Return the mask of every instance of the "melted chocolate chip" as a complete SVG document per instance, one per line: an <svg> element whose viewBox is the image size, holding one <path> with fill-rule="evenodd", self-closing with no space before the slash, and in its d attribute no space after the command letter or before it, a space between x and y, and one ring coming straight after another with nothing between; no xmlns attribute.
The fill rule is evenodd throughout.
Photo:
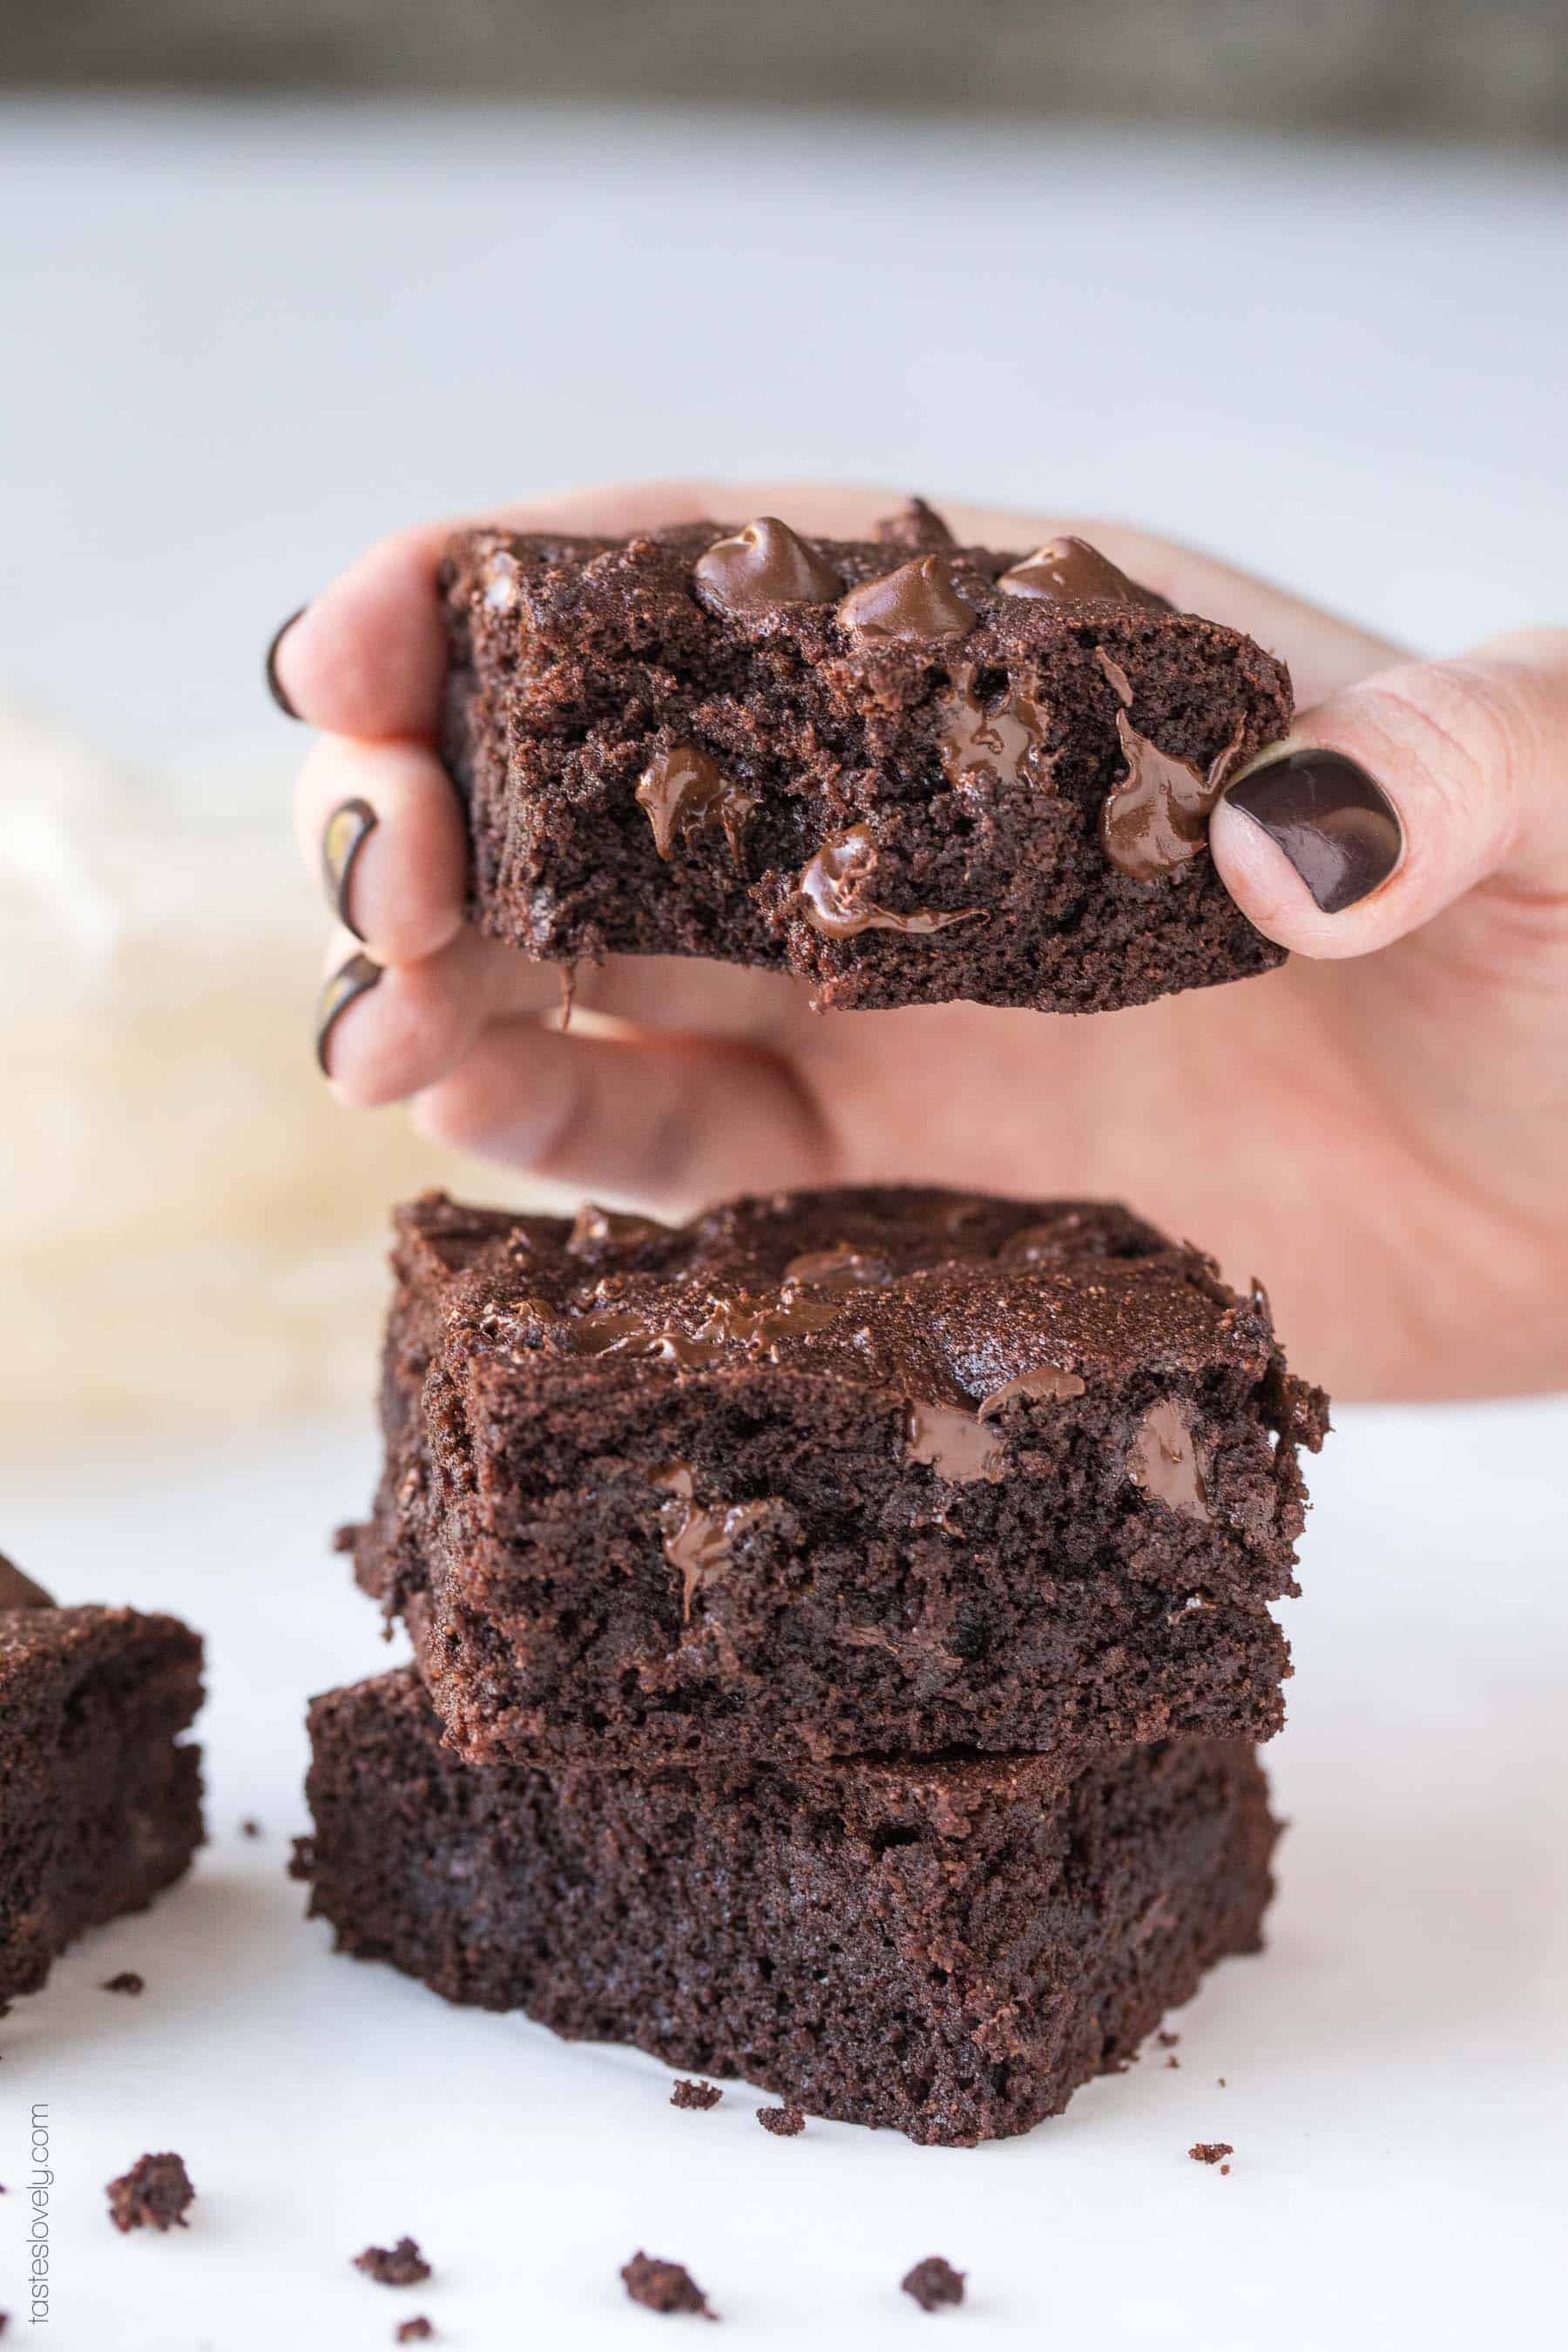
<svg viewBox="0 0 1568 2352"><path fill-rule="evenodd" d="M895 513L877 520L873 534L878 541L912 548L931 549L954 545L954 535L945 520L922 498L912 494Z"/></svg>
<svg viewBox="0 0 1568 2352"><path fill-rule="evenodd" d="M891 1266L886 1258L859 1251L848 1243L840 1243L825 1249L805 1253L790 1261L784 1270L782 1284L785 1287L802 1285L832 1289L845 1289L884 1283L891 1277Z"/></svg>
<svg viewBox="0 0 1568 2352"><path fill-rule="evenodd" d="M1165 608L1165 600L1134 582L1091 544L1071 534L1046 542L1023 562L1002 574L995 584L1000 592L1008 595L1060 604L1103 601L1141 607Z"/></svg>
<svg viewBox="0 0 1568 2352"><path fill-rule="evenodd" d="M572 1255L580 1256L595 1254L604 1248L629 1247L654 1240L668 1230L655 1221L635 1215L606 1211L595 1202L586 1202L579 1208L565 1246Z"/></svg>
<svg viewBox="0 0 1568 2352"><path fill-rule="evenodd" d="M694 1500L694 1475L689 1464L675 1463L655 1475L652 1483L666 1493L659 1513L662 1546L667 1560L682 1574L682 1622L689 1621L694 1594L710 1579L724 1573L732 1564L735 1543L765 1515L766 1506L761 1503L733 1505L710 1510Z"/></svg>
<svg viewBox="0 0 1568 2352"><path fill-rule="evenodd" d="M668 862L676 841L722 834L737 864L746 825L759 804L757 796L724 774L706 753L692 744L679 744L651 759L637 784L635 796L648 816L658 856Z"/></svg>
<svg viewBox="0 0 1568 2352"><path fill-rule="evenodd" d="M1111 788L1100 812L1100 839L1106 856L1120 871L1139 881L1158 881L1197 855L1206 843L1208 821L1239 747L1239 735L1202 772L1189 762L1164 752L1132 727L1124 709L1117 713L1117 728L1127 766L1126 775Z"/></svg>
<svg viewBox="0 0 1568 2352"><path fill-rule="evenodd" d="M977 625L977 612L957 593L945 562L938 555L927 554L851 591L839 604L837 616L846 630L858 638L887 639L917 645L966 635Z"/></svg>
<svg viewBox="0 0 1568 2352"><path fill-rule="evenodd" d="M842 593L843 583L837 572L780 520L767 516L750 522L737 533L716 541L696 563L694 576L701 601L725 614L750 613L784 603L831 602Z"/></svg>
<svg viewBox="0 0 1568 2352"><path fill-rule="evenodd" d="M1000 1475L1005 1449L999 1436L983 1425L973 1409L910 1400L905 1411L905 1442L909 1460L929 1465L952 1484L994 1479Z"/></svg>
<svg viewBox="0 0 1568 2352"><path fill-rule="evenodd" d="M805 919L822 936L843 940L870 929L882 929L910 936L927 936L973 918L982 910L890 912L864 895L876 866L878 852L869 826L863 822L825 843L798 876L797 894L804 902Z"/></svg>
<svg viewBox="0 0 1568 2352"><path fill-rule="evenodd" d="M987 708L974 691L974 670L954 674L954 697L945 705L938 748L946 778L953 786L993 779L998 782L1042 784L1049 782L1051 761L1044 751L1051 719L1047 707L1009 685L993 708Z"/></svg>
<svg viewBox="0 0 1568 2352"><path fill-rule="evenodd" d="M978 1419L984 1423L1003 1411L1008 1403L1020 1397L1038 1398L1056 1402L1068 1402L1085 1393L1086 1384L1079 1375L1058 1366L1044 1365L1020 1374L986 1396L978 1408Z"/></svg>
<svg viewBox="0 0 1568 2352"><path fill-rule="evenodd" d="M1173 1509L1212 1523L1215 1518L1190 1425L1181 1407L1173 1399L1161 1398L1147 1410L1133 1437L1127 1459L1127 1476L1146 1494Z"/></svg>
<svg viewBox="0 0 1568 2352"><path fill-rule="evenodd" d="M0 1611L42 1608L52 1609L57 1605L52 1596L42 1587L25 1574L5 1556L0 1554Z"/></svg>

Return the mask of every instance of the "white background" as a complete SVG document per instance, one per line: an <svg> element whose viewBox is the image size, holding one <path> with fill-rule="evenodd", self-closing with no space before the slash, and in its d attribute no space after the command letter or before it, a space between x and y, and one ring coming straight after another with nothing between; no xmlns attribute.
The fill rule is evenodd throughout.
<svg viewBox="0 0 1568 2352"><path fill-rule="evenodd" d="M332 1959L280 1867L300 1806L303 1696L385 1660L322 1535L369 1490L368 1432L236 1431L231 1441L0 1467L0 1543L64 1594L178 1606L210 1633L213 1845L192 1881L152 1915L97 1937L6 2021L0 2092L0 2307L20 2308L20 2114L45 2097L56 2126L56 2345L122 2352L386 2344L397 2318L426 2308L454 2347L637 2344L663 2324L626 2305L614 2273L637 2245L686 2261L746 2339L879 2347L936 2325L969 2339L1282 2351L1544 2341L1557 2323L1563 2084L1561 1803L1568 1406L1342 1415L1306 1550L1290 1730L1273 1753L1289 1835L1270 1953L1225 1968L1183 2019L1178 2072L1151 2056L1018 2144L951 2154L818 2123L797 2143L766 2139L738 2091L707 2116L669 2112L660 2069L439 2004L386 1972ZM0 111L7 363L0 373L0 685L159 776L283 781L297 746L258 698L258 653L273 622L388 522L598 475L693 470L866 476L919 488L1131 514L1209 542L1426 648L1565 610L1568 181L1556 166L1104 134L489 113L450 117L181 108ZM184 2151L202 2195L188 2235L121 2242L102 2218L101 2184L146 2146ZM972 2273L966 2310L928 2322L895 2289L910 2262L938 2250ZM410 2230L440 2274L406 2296L371 2287L347 2257ZM1229 2179L1186 2162L1197 2137L1235 2141ZM95 1990L122 1966L149 1979L139 2004Z"/></svg>

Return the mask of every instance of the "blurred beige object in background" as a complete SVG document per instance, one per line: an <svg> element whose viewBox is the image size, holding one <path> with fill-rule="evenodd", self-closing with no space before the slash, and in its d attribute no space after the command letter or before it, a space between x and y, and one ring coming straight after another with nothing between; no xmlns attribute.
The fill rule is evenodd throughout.
<svg viewBox="0 0 1568 2352"><path fill-rule="evenodd" d="M476 1189L475 1174L422 1142L401 1112L353 1118L336 1108L310 1060L310 1010L326 920L298 868L279 781L218 778L198 797L114 774L72 740L0 709L0 1454L72 1439L102 1424L219 1429L324 1405L366 1406L374 1385L389 1202L437 1181Z"/></svg>

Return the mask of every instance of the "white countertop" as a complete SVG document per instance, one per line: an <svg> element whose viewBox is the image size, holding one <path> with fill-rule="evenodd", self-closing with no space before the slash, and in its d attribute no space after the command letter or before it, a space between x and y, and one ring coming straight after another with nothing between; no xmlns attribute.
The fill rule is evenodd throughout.
<svg viewBox="0 0 1568 2352"><path fill-rule="evenodd" d="M1532 1406L1349 1415L1323 1465L1291 1632L1300 1670L1273 1767L1290 1829L1268 1954L1224 1968L1180 2022L1180 2070L1148 2058L1021 2142L957 2153L816 2123L798 2143L767 2140L736 2090L710 2116L671 2113L662 2069L440 2003L386 1971L332 1958L281 1866L300 1807L303 1696L387 1659L323 1532L368 1492L371 1446L363 1429L101 1448L0 1469L0 1544L65 1594L179 1607L210 1634L212 1843L191 1881L151 1915L95 1937L0 2028L0 2306L18 2310L19 2116L47 2100L57 2161L55 2344L109 2352L385 2345L398 2318L426 2309L451 2347L650 2344L659 2323L625 2304L615 2273L636 2246L686 2261L745 2340L879 2347L927 2328L896 2283L916 2257L940 2251L972 2274L962 2340L1290 2352L1544 2341L1560 2309L1553 2245L1563 2203L1562 1705L1568 1594L1568 1402ZM297 743L258 698L258 649L281 614L389 522L587 477L693 470L851 477L1136 515L1215 545L1424 646L1564 612L1567 178L1560 165L1085 131L370 110L0 106L0 247L25 362L0 373L0 489L15 562L0 569L0 688L186 786L252 769L280 797ZM182 2149L202 2194L189 2234L121 2241L104 2221L100 2185L146 2147ZM411 2231L438 2277L405 2296L369 2286L348 2257ZM1186 2161L1192 2140L1234 2141L1228 2179ZM148 1978L140 2002L96 1990L125 1966Z"/></svg>

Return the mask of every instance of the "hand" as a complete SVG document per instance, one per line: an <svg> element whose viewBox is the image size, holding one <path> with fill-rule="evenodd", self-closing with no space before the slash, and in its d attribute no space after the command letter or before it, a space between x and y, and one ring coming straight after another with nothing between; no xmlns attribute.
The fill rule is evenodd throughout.
<svg viewBox="0 0 1568 2352"><path fill-rule="evenodd" d="M899 1180L1017 1194L1113 1194L1215 1252L1231 1279L1263 1278L1298 1367L1342 1395L1438 1397L1541 1389L1568 1383L1568 630L1530 632L1430 665L1191 551L1121 527L946 508L960 540L1023 550L1071 528L1178 604L1246 629L1289 662L1301 708L1290 740L1355 764L1263 758L1226 789L1210 835L1224 881L1258 928L1295 952L1265 978L1090 1019L954 1006L815 1017L793 980L695 961L626 958L582 973L577 1003L590 1017L558 1034L559 974L471 933L460 920L466 854L458 804L432 750L445 659L434 575L447 525L407 531L373 550L285 629L271 673L287 708L325 730L299 788L300 840L314 867L331 824L334 896L363 941L328 1035L331 1083L354 1107L407 1098L430 1136L607 1199L675 1215L731 1191ZM618 534L662 521L781 512L801 529L854 538L895 502L887 493L704 485L600 491L501 514L509 525Z"/></svg>

